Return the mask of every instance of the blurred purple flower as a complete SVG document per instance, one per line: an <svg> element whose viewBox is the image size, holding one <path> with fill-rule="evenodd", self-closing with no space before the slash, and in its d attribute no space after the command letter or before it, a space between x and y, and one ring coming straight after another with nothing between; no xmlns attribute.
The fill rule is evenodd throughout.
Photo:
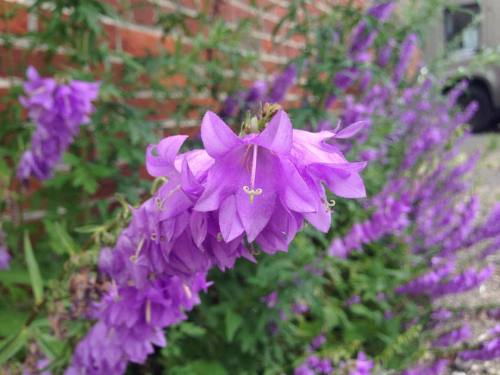
<svg viewBox="0 0 500 375"><path fill-rule="evenodd" d="M433 346L438 347L447 347L455 345L470 338L472 334L469 324L465 324L459 328L446 333L441 334L433 343Z"/></svg>
<svg viewBox="0 0 500 375"><path fill-rule="evenodd" d="M10 266L11 257L9 253L8 249L5 244L5 233L0 227L0 270L4 270L9 268Z"/></svg>
<svg viewBox="0 0 500 375"><path fill-rule="evenodd" d="M450 311L444 308L440 308L431 313L431 318L434 320L440 322L449 320L452 316L453 318L453 313Z"/></svg>
<svg viewBox="0 0 500 375"><path fill-rule="evenodd" d="M310 345L312 350L317 350L323 346L326 342L326 338L325 335L321 334L321 335L316 336L312 341Z"/></svg>
<svg viewBox="0 0 500 375"><path fill-rule="evenodd" d="M297 302L292 305L292 310L294 314L301 315L306 313L309 311L309 307L307 303L301 302Z"/></svg>
<svg viewBox="0 0 500 375"><path fill-rule="evenodd" d="M448 367L449 361L444 359L440 359L430 364L421 364L414 367L410 369L405 370L401 375L444 375Z"/></svg>
<svg viewBox="0 0 500 375"><path fill-rule="evenodd" d="M11 258L9 253L6 247L2 246L1 248L0 246L0 270L4 270L9 268L10 266L10 262Z"/></svg>
<svg viewBox="0 0 500 375"><path fill-rule="evenodd" d="M365 354L364 352L359 352L357 358L355 366L355 369L351 370L348 375L368 375L372 374L372 370L374 366L374 365L373 361L368 358Z"/></svg>
<svg viewBox="0 0 500 375"><path fill-rule="evenodd" d="M267 307L272 308L276 306L278 298L278 293L275 291L273 291L273 292L263 297L262 300L267 306Z"/></svg>
<svg viewBox="0 0 500 375"><path fill-rule="evenodd" d="M27 73L28 80L24 85L26 96L20 97L20 102L28 111L29 118L35 123L36 127L31 140L31 148L22 155L18 165L17 175L19 179L25 181L33 176L40 180L46 180L52 176L54 168L77 134L81 125L87 124L90 120L90 115L94 110L92 103L98 96L100 84L95 82L86 82L73 80L68 83L58 83L54 78L41 78L35 68L29 67Z"/></svg>
<svg viewBox="0 0 500 375"><path fill-rule="evenodd" d="M378 57L378 64L383 67L387 65L388 64L393 53L393 51L396 45L396 41L392 38L390 38L387 42L387 43L380 51Z"/></svg>
<svg viewBox="0 0 500 375"><path fill-rule="evenodd" d="M277 76L271 84L269 91L267 95L266 101L272 103L277 103L282 102L285 98L287 92L294 83L297 77L297 70L296 66L292 64L287 67L282 73Z"/></svg>
<svg viewBox="0 0 500 375"><path fill-rule="evenodd" d="M393 80L396 82L400 82L404 77L406 73L410 63L411 58L416 48L418 43L418 39L417 35L413 34L409 34L402 43L400 47L399 56L399 61L395 68L393 76Z"/></svg>
<svg viewBox="0 0 500 375"><path fill-rule="evenodd" d="M476 360L487 361L495 359L500 358L500 338L495 338L482 344L480 348L476 349L468 350L463 351L459 353L460 358L465 361Z"/></svg>

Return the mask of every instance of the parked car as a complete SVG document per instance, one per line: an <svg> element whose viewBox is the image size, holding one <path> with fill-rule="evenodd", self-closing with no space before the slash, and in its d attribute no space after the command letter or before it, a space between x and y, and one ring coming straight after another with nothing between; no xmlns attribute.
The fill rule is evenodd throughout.
<svg viewBox="0 0 500 375"><path fill-rule="evenodd" d="M480 1L468 0L451 0L442 11L438 20L428 33L424 47L424 58L430 61L444 51L446 59L446 71L450 81L449 89L460 80L467 79L470 83L467 91L460 99L460 103L465 106L472 101L476 101L480 106L471 122L473 130L477 132L486 130L496 125L499 119L500 97L500 62L483 65L479 68L474 68L471 63L478 53L490 49L497 49L500 44L500 0L484 0Z"/></svg>

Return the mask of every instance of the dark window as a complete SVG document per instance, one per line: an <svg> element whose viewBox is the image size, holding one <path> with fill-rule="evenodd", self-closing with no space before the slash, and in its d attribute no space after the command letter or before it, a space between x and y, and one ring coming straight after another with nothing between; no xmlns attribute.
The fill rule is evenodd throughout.
<svg viewBox="0 0 500 375"><path fill-rule="evenodd" d="M475 52L479 49L480 27L477 18L480 12L480 8L478 4L469 4L465 5L461 5L451 8L445 10L444 19L445 37L445 41L448 51L454 51Z"/></svg>

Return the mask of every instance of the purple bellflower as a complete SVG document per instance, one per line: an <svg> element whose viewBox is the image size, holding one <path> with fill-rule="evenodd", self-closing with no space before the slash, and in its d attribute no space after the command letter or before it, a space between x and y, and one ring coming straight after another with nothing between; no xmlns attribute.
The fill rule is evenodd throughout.
<svg viewBox="0 0 500 375"><path fill-rule="evenodd" d="M349 163L335 146L326 142L328 139L348 137L361 127L359 123L338 133L330 132L311 133L301 130L293 130L290 119L284 111L278 111L261 133L252 133L239 137L216 115L210 112L205 115L201 127L202 140L206 151L215 161L208 173L205 189L194 207L195 211L205 213L217 211L222 238L226 242L230 242L245 233L249 242L256 241L265 252L285 251L306 218L318 230L327 231L330 225L330 205L327 200L322 181L337 195L352 198L365 196L364 185L358 173L364 168L365 163Z"/></svg>
<svg viewBox="0 0 500 375"><path fill-rule="evenodd" d="M349 198L365 196L364 186L359 174L365 163L349 163L331 141L352 136L363 126L359 123L338 131L310 132L293 130L287 114L273 106L265 106L262 119L252 118L240 136L236 135L220 118L210 112L205 115L200 128L204 149L178 153L187 138L183 136L167 137L157 144L147 147L146 168L152 176L165 180L152 197L133 210L130 223L121 233L113 249L104 248L100 254L99 268L111 281L113 286L91 313L97 322L78 346L67 374L85 373L94 374L124 373L127 362L143 363L156 346L166 345L163 329L185 319L187 312L200 302L199 293L206 290L210 284L205 279L207 273L213 266L224 270L233 267L236 260L241 257L256 261L244 245L244 236L249 243L255 241L265 252L285 251L305 219L326 232L330 224L330 209L323 183L335 194ZM301 314L309 310L306 304L295 304L293 310ZM263 301L270 306L275 305L277 296L272 294ZM329 373L329 364L321 362L318 372Z"/></svg>
<svg viewBox="0 0 500 375"><path fill-rule="evenodd" d="M20 98L21 104L27 109L29 118L35 123L36 127L31 140L31 148L23 153L18 166L17 175L20 180L25 181L33 176L40 180L45 180L51 177L55 167L77 134L81 125L87 124L90 120L90 115L94 110L92 103L98 96L100 84L95 82L86 82L74 80L62 84L51 78L42 78L34 68L30 67L27 72L28 81L23 85L26 95Z"/></svg>

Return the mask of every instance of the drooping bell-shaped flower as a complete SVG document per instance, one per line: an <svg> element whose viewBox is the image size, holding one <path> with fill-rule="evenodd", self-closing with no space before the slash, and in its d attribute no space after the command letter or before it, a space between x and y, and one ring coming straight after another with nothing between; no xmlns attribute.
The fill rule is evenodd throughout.
<svg viewBox="0 0 500 375"><path fill-rule="evenodd" d="M264 127L261 132L255 127L241 136L236 135L218 116L211 112L206 113L201 126L201 133L205 150L215 161L208 173L205 189L194 207L195 212L218 212L219 221L222 237L226 243L245 233L249 242L256 240L262 246L264 251L273 252L277 250L284 250L301 226L304 219L310 220L312 224L323 230L328 230L330 211L323 186L323 182L333 191L340 195L348 197L364 197L364 186L359 176L359 172L365 164L349 163L335 146L327 144L327 139L336 137L341 138L349 134L328 132L312 133L293 129L288 115L280 109Z"/></svg>

